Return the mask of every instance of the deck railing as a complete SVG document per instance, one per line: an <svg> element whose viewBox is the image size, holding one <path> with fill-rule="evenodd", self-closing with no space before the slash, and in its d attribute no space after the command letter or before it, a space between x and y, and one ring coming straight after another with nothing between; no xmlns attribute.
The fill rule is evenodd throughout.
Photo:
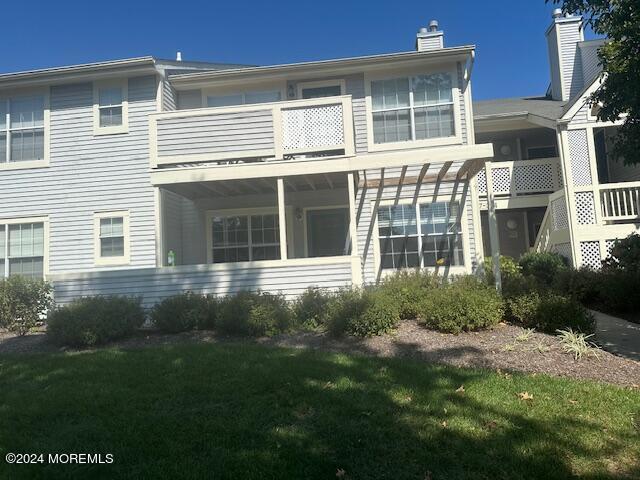
<svg viewBox="0 0 640 480"><path fill-rule="evenodd" d="M355 150L351 96L334 97L226 107L217 107L156 113L150 116L150 154L152 167L171 164L182 164L208 162L233 163L249 161L280 160L296 156L312 157L335 153L353 156Z"/></svg>
<svg viewBox="0 0 640 480"><path fill-rule="evenodd" d="M509 196L553 192L562 188L562 181L559 157L541 159L513 161L493 162L491 166L494 195L500 196L509 195ZM479 194L482 196L486 195L486 182L485 171L481 170L477 175Z"/></svg>
<svg viewBox="0 0 640 480"><path fill-rule="evenodd" d="M602 220L614 222L636 221L640 221L640 182L624 182L613 184L604 184L599 187L602 216Z"/></svg>

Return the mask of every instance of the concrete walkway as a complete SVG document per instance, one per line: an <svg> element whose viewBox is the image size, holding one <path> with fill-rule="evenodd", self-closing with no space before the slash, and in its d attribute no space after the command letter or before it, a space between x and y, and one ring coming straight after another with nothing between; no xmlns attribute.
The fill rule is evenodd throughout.
<svg viewBox="0 0 640 480"><path fill-rule="evenodd" d="M600 346L606 350L621 356L640 361L640 324L633 323L625 320L592 310L597 323L595 339Z"/></svg>

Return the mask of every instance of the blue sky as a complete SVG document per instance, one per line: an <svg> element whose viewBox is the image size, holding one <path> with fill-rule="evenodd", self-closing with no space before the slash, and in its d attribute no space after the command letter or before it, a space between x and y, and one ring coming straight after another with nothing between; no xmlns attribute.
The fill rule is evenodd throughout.
<svg viewBox="0 0 640 480"><path fill-rule="evenodd" d="M478 47L473 79L474 99L542 94L546 91L549 76L544 31L549 24L553 7L542 0L512 1L397 1L363 0L279 1L275 0L211 1L114 0L93 2L73 0L57 1L14 1L3 4L3 38L12 42L0 42L0 73L145 55L174 58L177 50L183 51L183 59L253 64L272 64L413 50L417 28L436 18L445 33L445 46L474 44Z"/></svg>

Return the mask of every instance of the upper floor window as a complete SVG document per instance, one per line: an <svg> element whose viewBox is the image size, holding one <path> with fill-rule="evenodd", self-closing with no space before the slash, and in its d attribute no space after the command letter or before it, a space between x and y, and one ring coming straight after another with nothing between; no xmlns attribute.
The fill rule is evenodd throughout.
<svg viewBox="0 0 640 480"><path fill-rule="evenodd" d="M25 96L5 99L0 99L0 163L36 161L45 159L45 130L44 119L45 101L43 96Z"/></svg>
<svg viewBox="0 0 640 480"><path fill-rule="evenodd" d="M451 76L446 73L374 81L371 84L374 144L384 143L450 137L455 135L454 106Z"/></svg>
<svg viewBox="0 0 640 480"><path fill-rule="evenodd" d="M233 106L237 105L252 104L276 102L281 100L281 92L276 90L274 91L259 91L245 92L228 95L211 95L207 96L207 106L212 107Z"/></svg>
<svg viewBox="0 0 640 480"><path fill-rule="evenodd" d="M129 215L127 211L120 212L103 212L95 214L95 261L97 265L104 265L125 264L129 263Z"/></svg>
<svg viewBox="0 0 640 480"><path fill-rule="evenodd" d="M44 274L44 256L45 238L43 221L32 223L0 224L0 277L5 277L11 275L23 275L30 278L42 278Z"/></svg>
<svg viewBox="0 0 640 480"><path fill-rule="evenodd" d="M127 82L125 81L102 83L98 83L94 85L94 134L126 133L128 129L128 117Z"/></svg>

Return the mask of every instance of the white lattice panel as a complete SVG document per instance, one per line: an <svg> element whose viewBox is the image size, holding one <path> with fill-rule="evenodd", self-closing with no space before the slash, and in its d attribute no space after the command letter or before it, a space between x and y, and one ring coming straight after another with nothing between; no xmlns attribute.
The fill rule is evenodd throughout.
<svg viewBox="0 0 640 480"><path fill-rule="evenodd" d="M586 130L569 130L567 134L570 152L571 169L574 186L584 186L592 184L592 179Z"/></svg>
<svg viewBox="0 0 640 480"><path fill-rule="evenodd" d="M535 164L533 165L522 165L514 167L514 178L515 188L517 192L544 191L553 191L554 187L552 165L548 164Z"/></svg>
<svg viewBox="0 0 640 480"><path fill-rule="evenodd" d="M484 169L483 169L478 172L476 179L477 177L477 183L478 191L480 195L486 195L487 191L486 178L486 173Z"/></svg>
<svg viewBox="0 0 640 480"><path fill-rule="evenodd" d="M558 183L558 187L561 188L564 186L564 180L562 171L562 167L559 162L556 167L557 169L557 175Z"/></svg>
<svg viewBox="0 0 640 480"><path fill-rule="evenodd" d="M568 217L565 203L564 198L558 198L560 199L553 200L551 204L552 224L554 231L568 228Z"/></svg>
<svg viewBox="0 0 640 480"><path fill-rule="evenodd" d="M511 189L511 173L509 167L505 167L501 168L493 168L492 170L493 190L495 194L501 194L510 193Z"/></svg>
<svg viewBox="0 0 640 480"><path fill-rule="evenodd" d="M571 263L572 256L571 253L571 244L569 243L558 243L560 244L556 244L553 248L553 251L564 257Z"/></svg>
<svg viewBox="0 0 640 480"><path fill-rule="evenodd" d="M594 197L593 192L577 192L575 195L577 218L579 224L583 225L594 224L596 223Z"/></svg>
<svg viewBox="0 0 640 480"><path fill-rule="evenodd" d="M611 255L612 251L616 241L615 239L605 240L605 249L606 257L612 256Z"/></svg>
<svg viewBox="0 0 640 480"><path fill-rule="evenodd" d="M345 144L342 105L337 105L326 105L282 110L283 151L288 151L341 146Z"/></svg>
<svg viewBox="0 0 640 480"><path fill-rule="evenodd" d="M586 266L595 269L599 269L601 266L600 247L598 241L590 241L586 242L580 242L580 246L582 266Z"/></svg>

